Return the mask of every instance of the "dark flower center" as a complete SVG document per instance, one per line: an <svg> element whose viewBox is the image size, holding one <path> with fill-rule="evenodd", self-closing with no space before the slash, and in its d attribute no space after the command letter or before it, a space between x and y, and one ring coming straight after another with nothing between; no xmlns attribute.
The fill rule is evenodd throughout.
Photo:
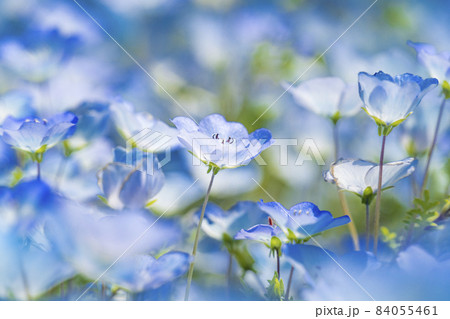
<svg viewBox="0 0 450 319"><path fill-rule="evenodd" d="M212 136L213 139L217 139L222 141L221 142L223 145L224 143L233 144L235 141L235 139L231 137L227 136L229 137L226 139L220 137L219 134L220 133L214 133Z"/></svg>

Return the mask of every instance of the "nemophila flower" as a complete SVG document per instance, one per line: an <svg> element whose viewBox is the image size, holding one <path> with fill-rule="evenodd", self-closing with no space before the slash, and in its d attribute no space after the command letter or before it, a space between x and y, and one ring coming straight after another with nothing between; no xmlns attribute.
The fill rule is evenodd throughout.
<svg viewBox="0 0 450 319"><path fill-rule="evenodd" d="M308 202L303 202L295 205L289 209L287 209L277 202L271 202L265 203L261 201L258 206L271 217L270 222L271 225L258 225L246 230L242 230L236 235L236 239L246 236L257 238L266 240L270 235L278 237L281 235L281 240L287 242L303 242L320 233L326 230L346 224L350 222L350 218L346 216L335 218L327 211L321 211L315 204Z"/></svg>
<svg viewBox="0 0 450 319"><path fill-rule="evenodd" d="M429 44L423 43L416 43L408 40L408 44L416 50L418 59L427 69L431 76L438 79L442 85L444 81L450 82L450 51L446 51L438 52L435 47Z"/></svg>
<svg viewBox="0 0 450 319"><path fill-rule="evenodd" d="M331 165L330 170L324 172L323 174L325 181L335 184L340 188L351 192L361 197L364 203L370 203L378 189L379 164L358 159L341 159ZM382 190L393 187L396 182L410 175L415 171L418 161L413 158L407 158L403 160L383 164Z"/></svg>
<svg viewBox="0 0 450 319"><path fill-rule="evenodd" d="M277 202L271 202L265 203L261 200L259 204L260 208L270 216L272 217L276 225L282 229L289 241L303 241L326 230L346 224L350 222L350 218L347 216L343 216L334 218L330 212L321 210L314 204L310 202L302 202L293 206L288 210L279 203Z"/></svg>
<svg viewBox="0 0 450 319"><path fill-rule="evenodd" d="M117 98L110 106L111 114L118 131L127 142L142 150L154 153L163 151L170 148L180 145L176 137L178 132L175 128L170 127L163 122L155 118L151 114L144 112L135 112L133 106L129 103L119 98Z"/></svg>
<svg viewBox="0 0 450 319"><path fill-rule="evenodd" d="M241 123L233 122L227 122L223 116L219 114L213 114L202 119L198 125L191 119L186 117L177 117L172 120L179 132L178 137L183 146L202 162L216 170L228 168L233 168L246 165L254 158L273 143L272 136L269 130L265 129L258 129L249 135L246 129Z"/></svg>
<svg viewBox="0 0 450 319"><path fill-rule="evenodd" d="M34 159L40 161L44 152L58 143L70 137L75 131L78 119L72 112L68 112L56 115L46 119L34 118L17 119L9 116L3 123L1 130L3 140L14 147L23 151L30 153Z"/></svg>
<svg viewBox="0 0 450 319"><path fill-rule="evenodd" d="M347 84L341 79L337 77L322 77L304 81L296 87L292 87L288 90L293 96L296 102L301 106L317 114L329 118L335 123L341 118L355 115L362 108L362 103L358 95L358 89L356 85ZM286 89L290 87L288 85L284 85Z"/></svg>
<svg viewBox="0 0 450 319"><path fill-rule="evenodd" d="M135 293L158 288L167 283L172 281L186 273L189 267L190 259L190 255L182 252L169 252L157 258L157 259L149 255L138 255L126 257L118 261L104 276L108 281Z"/></svg>
<svg viewBox="0 0 450 319"><path fill-rule="evenodd" d="M137 209L145 207L150 204L150 200L160 191L164 183L164 175L159 166L159 162L154 155L135 149L129 152L120 147L115 149L114 162L107 165L98 173L98 184L104 195L105 202L111 207L119 210L125 207Z"/></svg>
<svg viewBox="0 0 450 319"><path fill-rule="evenodd" d="M0 43L0 61L10 70L22 78L32 82L41 83L46 81L56 74L61 64L68 60L79 42L78 37L72 36L67 37L63 35L55 28L50 30L35 30L27 31L23 36L6 40Z"/></svg>
<svg viewBox="0 0 450 319"><path fill-rule="evenodd" d="M373 118L376 123L379 127L379 134L388 135L392 129L400 124L411 114L412 114L421 101L425 94L437 86L439 80L432 78L422 79L421 77L407 73L393 77L380 71L372 75L362 72L359 73L359 91L360 97L364 104L363 108L369 116Z"/></svg>

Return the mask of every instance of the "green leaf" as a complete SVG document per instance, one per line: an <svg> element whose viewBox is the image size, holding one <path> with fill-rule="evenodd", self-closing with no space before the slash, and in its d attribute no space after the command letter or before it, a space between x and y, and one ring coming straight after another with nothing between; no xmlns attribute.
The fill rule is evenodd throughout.
<svg viewBox="0 0 450 319"><path fill-rule="evenodd" d="M283 281L281 278L279 281L277 272L275 270L272 280L269 280L269 287L267 287L265 296L268 300L273 301L280 301L284 300L285 293L284 292L284 286Z"/></svg>

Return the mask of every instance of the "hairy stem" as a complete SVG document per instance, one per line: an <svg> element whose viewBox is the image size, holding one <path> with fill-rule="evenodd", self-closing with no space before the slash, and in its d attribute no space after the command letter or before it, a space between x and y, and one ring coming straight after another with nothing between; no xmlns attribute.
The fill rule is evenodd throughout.
<svg viewBox="0 0 450 319"><path fill-rule="evenodd" d="M193 275L195 260L195 256L196 256L199 238L201 227L209 197L213 183L215 174L213 171L212 174L208 189L204 200L198 225L196 232L192 254L192 260L190 264L186 289L185 294L185 301L189 301L189 293Z"/></svg>
<svg viewBox="0 0 450 319"><path fill-rule="evenodd" d="M439 132L440 125L443 113L446 100L445 97L443 101L441 104L437 120L433 138L432 143L430 149L428 153L427 161L424 175L421 187L420 194L420 198L423 194L423 192L426 186L428 177L429 169L433 152L437 141L437 137Z"/></svg>
<svg viewBox="0 0 450 319"><path fill-rule="evenodd" d="M380 215L381 196L382 190L382 182L383 166L384 154L386 139L386 135L383 135L382 144L380 155L379 172L378 183L376 199L375 213L374 234L374 254L377 254L378 238L379 233Z"/></svg>

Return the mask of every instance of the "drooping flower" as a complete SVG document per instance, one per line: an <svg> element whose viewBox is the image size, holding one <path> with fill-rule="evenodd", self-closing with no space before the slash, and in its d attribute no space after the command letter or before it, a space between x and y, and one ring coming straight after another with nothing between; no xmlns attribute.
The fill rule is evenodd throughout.
<svg viewBox="0 0 450 319"><path fill-rule="evenodd" d="M248 239L257 238L261 241L265 240L271 236L275 236L285 242L301 242L307 240L316 235L326 230L350 223L350 219L347 215L335 218L327 211L321 211L315 204L308 202L302 202L293 206L289 210L277 202L271 202L265 203L262 201L258 204L262 210L270 216L273 220L269 225L257 225L247 230L242 230L236 235L236 239L244 237L248 237ZM278 236L281 234L281 238Z"/></svg>
<svg viewBox="0 0 450 319"><path fill-rule="evenodd" d="M219 114L213 114L202 119L198 125L192 119L185 117L176 117L172 121L178 129L179 133L178 137L183 146L191 152L194 156L207 165L218 170L228 168L233 168L246 165L254 158L273 143L272 136L269 130L265 129L259 129L248 135L246 128L241 123L233 122L227 122L223 116Z"/></svg>
<svg viewBox="0 0 450 319"><path fill-rule="evenodd" d="M33 156L41 154L58 143L70 137L75 131L78 119L72 112L68 112L56 115L55 115L47 119L33 118L17 119L9 116L3 123L1 130L3 140L14 147L29 153Z"/></svg>
<svg viewBox="0 0 450 319"><path fill-rule="evenodd" d="M146 153L136 149L128 152L124 149L118 146L115 150L114 162L107 165L98 173L98 183L100 188L105 196L105 200L110 207L120 210L125 207L133 209L143 208L150 204L150 200L160 191L164 184L164 174L160 168L157 157L149 153Z"/></svg>
<svg viewBox="0 0 450 319"><path fill-rule="evenodd" d="M296 87L289 88L289 90L295 100L299 105L317 114L328 118L335 122L341 118L355 115L362 108L362 103L358 96L358 89L356 85L347 84L341 79L337 77L325 77L306 80Z"/></svg>
<svg viewBox="0 0 450 319"><path fill-rule="evenodd" d="M117 98L110 106L111 114L118 131L127 142L140 149L149 152L155 153L163 151L170 148L177 147L179 143L176 137L178 132L175 128L170 127L163 122L155 118L151 114L144 112L135 112L133 106L129 103L119 98Z"/></svg>
<svg viewBox="0 0 450 319"><path fill-rule="evenodd" d="M408 40L408 44L416 50L418 60L426 67L428 71L431 76L438 79L441 84L445 81L450 82L450 51L446 51L438 52L435 47L429 44L423 43L416 43Z"/></svg>
<svg viewBox="0 0 450 319"><path fill-rule="evenodd" d="M365 203L370 203L378 189L379 164L358 159L340 159L331 165L330 170L324 172L323 174L325 181L335 184L340 188L356 194L362 198ZM388 188L393 187L396 182L412 174L415 170L418 161L413 158L407 158L403 160L383 164L382 190Z"/></svg>
<svg viewBox="0 0 450 319"><path fill-rule="evenodd" d="M369 116L373 118L376 123L379 127L379 134L388 135L394 127L400 124L411 114L412 114L423 98L428 92L437 86L439 80L432 78L422 79L421 77L407 73L393 77L380 71L372 75L362 72L359 73L359 91L360 97L364 104L363 108Z"/></svg>

